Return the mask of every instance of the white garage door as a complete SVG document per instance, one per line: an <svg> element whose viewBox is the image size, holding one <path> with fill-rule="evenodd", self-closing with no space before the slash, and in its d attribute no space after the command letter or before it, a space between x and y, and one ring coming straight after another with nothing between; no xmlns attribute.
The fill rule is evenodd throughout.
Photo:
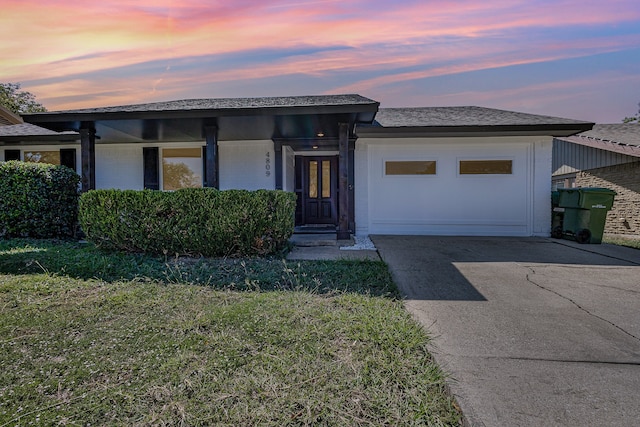
<svg viewBox="0 0 640 427"><path fill-rule="evenodd" d="M368 147L368 230L370 234L404 234L526 236L532 235L531 144L521 143L455 143L407 143L400 140L392 144L373 144Z"/></svg>

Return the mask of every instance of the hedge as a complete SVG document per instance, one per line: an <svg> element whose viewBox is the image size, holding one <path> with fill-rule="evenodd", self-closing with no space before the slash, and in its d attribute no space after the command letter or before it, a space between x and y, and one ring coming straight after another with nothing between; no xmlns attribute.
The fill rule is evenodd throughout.
<svg viewBox="0 0 640 427"><path fill-rule="evenodd" d="M64 166L14 161L0 162L0 237L7 238L15 237L62 238L74 236L77 226L78 198L78 186L80 178L74 171Z"/></svg>
<svg viewBox="0 0 640 427"><path fill-rule="evenodd" d="M260 190L251 192L244 190L229 190L221 191L209 188L189 188L170 192L151 190L94 190L81 195L79 217L81 226L88 240L100 247L110 249L168 255L241 256L266 255L283 249L294 230L295 194L281 191Z"/></svg>

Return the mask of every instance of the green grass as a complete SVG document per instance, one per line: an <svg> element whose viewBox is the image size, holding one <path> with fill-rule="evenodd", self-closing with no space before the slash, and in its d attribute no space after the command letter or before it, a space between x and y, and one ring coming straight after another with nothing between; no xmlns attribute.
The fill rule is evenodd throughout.
<svg viewBox="0 0 640 427"><path fill-rule="evenodd" d="M608 235L603 237L602 241L603 243L612 244L616 245L629 247L631 248L640 249L640 239L637 239L619 236L612 235Z"/></svg>
<svg viewBox="0 0 640 427"><path fill-rule="evenodd" d="M404 309L384 263L355 261L285 263L277 258L265 260L174 260L100 252L89 245L21 240L0 241L0 425L175 425L194 426L217 425L459 425L460 415L445 389L445 376L427 353L428 337Z"/></svg>

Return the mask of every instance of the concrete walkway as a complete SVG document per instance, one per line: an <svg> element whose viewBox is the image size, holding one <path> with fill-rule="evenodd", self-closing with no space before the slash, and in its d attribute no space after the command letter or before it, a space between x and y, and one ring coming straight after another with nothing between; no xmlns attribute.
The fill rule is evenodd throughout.
<svg viewBox="0 0 640 427"><path fill-rule="evenodd" d="M350 260L371 260L380 261L380 257L377 250L350 250L345 248L353 247L355 243L354 239L348 240L336 240L336 233L308 234L294 234L289 241L295 246L287 255L287 260L339 260L343 259Z"/></svg>
<svg viewBox="0 0 640 427"><path fill-rule="evenodd" d="M396 282L406 297L406 308L433 334L432 351L437 362L452 375L450 383L469 425L476 426L609 426L638 425L640 416L640 251L608 245L582 245L564 240L519 238L371 236L382 258L389 266Z"/></svg>

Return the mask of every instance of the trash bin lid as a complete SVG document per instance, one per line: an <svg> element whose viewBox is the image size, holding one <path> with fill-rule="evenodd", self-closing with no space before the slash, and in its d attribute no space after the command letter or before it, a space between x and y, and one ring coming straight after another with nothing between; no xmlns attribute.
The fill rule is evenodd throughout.
<svg viewBox="0 0 640 427"><path fill-rule="evenodd" d="M578 188L575 188L582 193L601 193L617 195L618 194L614 191L607 188L597 187L582 187Z"/></svg>

